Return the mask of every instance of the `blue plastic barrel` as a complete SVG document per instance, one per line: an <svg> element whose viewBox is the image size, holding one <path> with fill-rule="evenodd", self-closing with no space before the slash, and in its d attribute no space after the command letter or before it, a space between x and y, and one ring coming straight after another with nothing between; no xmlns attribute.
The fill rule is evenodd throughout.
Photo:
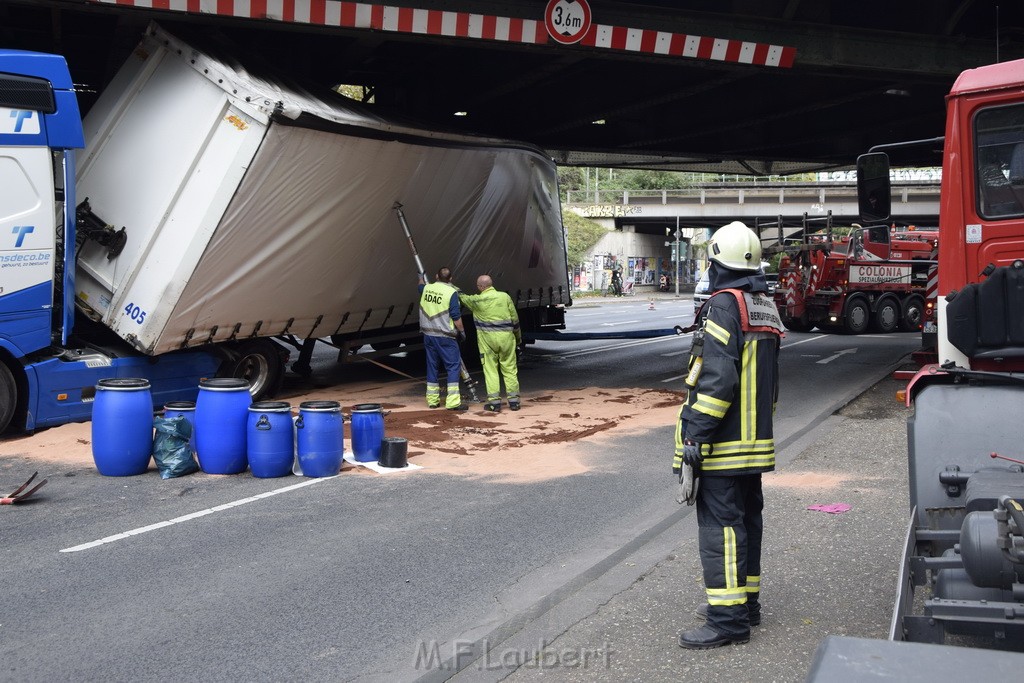
<svg viewBox="0 0 1024 683"><path fill-rule="evenodd" d="M191 436L189 442L192 452L196 453L195 432L195 402L191 401L175 401L164 404L164 417L168 419L184 416L191 426Z"/></svg>
<svg viewBox="0 0 1024 683"><path fill-rule="evenodd" d="M247 466L247 431L248 411L251 401L248 382L244 379L230 378L214 378L200 381L195 414L195 434L198 461L203 471L212 474L235 474L243 472Z"/></svg>
<svg viewBox="0 0 1024 683"><path fill-rule="evenodd" d="M147 470L151 458L153 439L153 406L149 381L137 378L112 378L98 380L93 406L92 425L92 453L97 470L104 476L128 476L142 474Z"/></svg>
<svg viewBox="0 0 1024 683"><path fill-rule="evenodd" d="M254 403L248 407L247 441L247 454L250 471L254 477L263 478L281 477L291 473L294 457L294 427L291 415L291 406L288 402L267 401Z"/></svg>
<svg viewBox="0 0 1024 683"><path fill-rule="evenodd" d="M336 475L340 472L344 445L343 422L340 404L334 401L309 401L300 403L298 418L295 423L297 436L297 456L303 475L309 477L324 477Z"/></svg>
<svg viewBox="0 0 1024 683"><path fill-rule="evenodd" d="M384 437L384 419L381 405L369 403L353 405L350 424L352 453L355 459L360 462L378 462L381 452L381 442Z"/></svg>

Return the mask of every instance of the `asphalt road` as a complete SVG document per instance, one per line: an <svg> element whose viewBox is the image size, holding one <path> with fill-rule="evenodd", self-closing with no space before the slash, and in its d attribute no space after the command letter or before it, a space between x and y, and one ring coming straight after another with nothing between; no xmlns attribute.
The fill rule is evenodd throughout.
<svg viewBox="0 0 1024 683"><path fill-rule="evenodd" d="M597 466L591 472L563 480L511 485L442 475L416 478L360 477L296 481L297 488L251 505L246 499L283 488L281 481L248 477L160 480L150 476L108 480L87 469L53 473L45 502L5 509L0 530L5 616L0 617L0 653L8 678L45 681L74 679L133 680L400 680L445 678L455 671L417 665L416 653L436 650L447 658L453 642L471 648L522 632L560 602L598 588L612 574L628 585L631 569L620 564L623 556L646 553L656 561L666 555L657 533L679 522L688 512L676 505L669 468L672 426L666 425L605 448L581 443ZM777 438L783 445L804 438L826 417L883 376L916 345L913 335L851 337L792 333L784 340L782 396L777 414ZM672 338L539 343L530 349L519 373L526 391L602 386L679 389L688 339ZM651 311L647 298L626 300L581 302L567 313L571 331L662 328L692 320L691 302L660 297ZM130 539L72 553L58 552L93 540L211 510L193 523L155 528ZM344 371L350 377L388 377L382 370L369 366ZM3 472L22 471L32 463L0 462ZM309 381L311 386L340 377L333 370ZM290 378L292 389L308 381Z"/></svg>

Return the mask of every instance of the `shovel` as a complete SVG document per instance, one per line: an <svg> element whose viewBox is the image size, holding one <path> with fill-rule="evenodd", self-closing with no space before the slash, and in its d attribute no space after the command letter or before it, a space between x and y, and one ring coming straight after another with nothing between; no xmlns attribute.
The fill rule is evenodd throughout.
<svg viewBox="0 0 1024 683"><path fill-rule="evenodd" d="M32 495L46 484L48 480L44 479L34 487L23 493L22 492L31 484L38 474L36 471L28 480L9 495L0 499L0 505L6 505L18 503L26 499Z"/></svg>

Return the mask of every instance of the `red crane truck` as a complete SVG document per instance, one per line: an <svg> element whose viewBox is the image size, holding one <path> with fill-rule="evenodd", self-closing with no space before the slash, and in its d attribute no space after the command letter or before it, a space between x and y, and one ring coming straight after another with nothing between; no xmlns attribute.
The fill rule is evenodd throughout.
<svg viewBox="0 0 1024 683"><path fill-rule="evenodd" d="M928 230L897 230L884 225L865 227L855 226L849 235L833 237L830 221L825 230L810 233L805 229L799 242L769 248L784 253L779 263L779 285L775 293L775 301L786 327L795 331L809 331L815 327L828 331L844 331L854 334L864 333L870 328L882 333L921 330L924 318L929 265L934 261L939 233Z"/></svg>

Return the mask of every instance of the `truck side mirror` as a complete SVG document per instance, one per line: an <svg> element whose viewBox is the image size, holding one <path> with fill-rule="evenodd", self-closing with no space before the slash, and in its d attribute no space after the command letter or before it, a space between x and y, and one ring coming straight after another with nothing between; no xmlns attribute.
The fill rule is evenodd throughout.
<svg viewBox="0 0 1024 683"><path fill-rule="evenodd" d="M857 180L859 212L863 223L883 222L889 220L891 209L891 186L889 174L889 160L886 153L869 153L857 157Z"/></svg>

